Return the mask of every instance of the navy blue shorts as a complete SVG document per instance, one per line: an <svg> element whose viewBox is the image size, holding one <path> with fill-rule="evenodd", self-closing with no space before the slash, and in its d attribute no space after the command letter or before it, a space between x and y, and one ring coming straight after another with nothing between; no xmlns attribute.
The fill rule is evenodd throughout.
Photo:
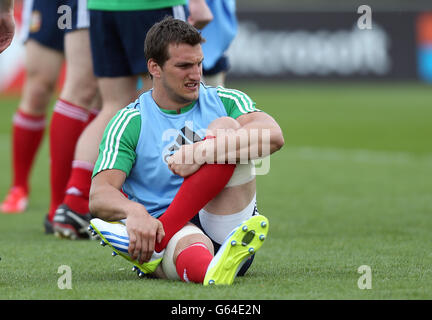
<svg viewBox="0 0 432 320"><path fill-rule="evenodd" d="M214 75L220 72L226 72L228 71L230 66L229 63L228 57L225 55L222 56L222 57L218 59L214 66L212 68L208 69L203 68L203 75L206 76L206 75L209 76Z"/></svg>
<svg viewBox="0 0 432 320"><path fill-rule="evenodd" d="M185 20L184 10L183 6L172 7L154 10L124 11L112 11L90 10L90 35L94 72L97 77L119 77L137 75L147 73L147 64L144 53L144 43L147 32L154 24L169 15L179 19Z"/></svg>
<svg viewBox="0 0 432 320"><path fill-rule="evenodd" d="M23 42L32 39L45 46L55 50L63 52L64 48L64 34L75 30L89 27L89 17L87 7L87 1L69 0L25 0L22 15L23 26L21 35ZM61 10L62 5L68 6L67 11ZM61 18L69 13L71 15L66 19Z"/></svg>

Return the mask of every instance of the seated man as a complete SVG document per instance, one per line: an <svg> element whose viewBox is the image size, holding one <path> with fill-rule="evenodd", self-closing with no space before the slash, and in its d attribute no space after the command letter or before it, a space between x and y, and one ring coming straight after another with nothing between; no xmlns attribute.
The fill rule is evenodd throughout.
<svg viewBox="0 0 432 320"><path fill-rule="evenodd" d="M136 101L120 111L107 126L100 147L99 156L95 166L90 194L90 212L99 219L91 220L91 229L100 235L104 244L109 244L115 251L131 261L143 273L154 273L162 277L174 278L205 284L231 284L237 274L243 274L251 264L250 257L260 248L268 230L268 220L256 212L256 187L251 160L267 156L280 149L284 142L280 127L271 116L255 108L255 103L245 94L237 90L208 87L201 84L203 54L200 46L204 40L196 29L183 21L167 17L149 30L145 42L145 51L149 73L152 77L153 89L142 94ZM104 221L123 221L119 223L109 223Z"/></svg>

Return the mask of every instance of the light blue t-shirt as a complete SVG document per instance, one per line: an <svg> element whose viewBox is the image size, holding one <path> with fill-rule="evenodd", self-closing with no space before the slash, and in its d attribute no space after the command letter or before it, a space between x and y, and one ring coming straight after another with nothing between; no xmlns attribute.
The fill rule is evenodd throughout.
<svg viewBox="0 0 432 320"><path fill-rule="evenodd" d="M205 137L206 130L209 124L216 119L225 116L236 118L240 115L260 110L255 108L255 103L245 94L239 90L209 87L201 84L199 92L199 99L188 107L182 108L180 114L174 113L161 109L152 98L152 90L145 92L133 103L119 111L106 128L100 145L98 159L94 168L93 176L104 170L117 169L124 171L127 176L123 188L129 199L143 204L151 216L158 217L166 211L183 182L183 178L171 172L167 165L167 158L185 144L189 144L200 141Z"/></svg>

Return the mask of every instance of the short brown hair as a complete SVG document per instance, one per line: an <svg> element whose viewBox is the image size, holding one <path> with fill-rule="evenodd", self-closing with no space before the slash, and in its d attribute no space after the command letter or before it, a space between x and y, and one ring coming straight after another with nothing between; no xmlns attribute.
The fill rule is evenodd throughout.
<svg viewBox="0 0 432 320"><path fill-rule="evenodd" d="M185 43L193 46L205 42L205 39L203 38L198 30L188 23L170 16L166 16L163 20L153 25L148 32L145 40L144 49L146 60L153 59L158 65L162 66L169 59L168 52L168 45L173 43L176 44Z"/></svg>

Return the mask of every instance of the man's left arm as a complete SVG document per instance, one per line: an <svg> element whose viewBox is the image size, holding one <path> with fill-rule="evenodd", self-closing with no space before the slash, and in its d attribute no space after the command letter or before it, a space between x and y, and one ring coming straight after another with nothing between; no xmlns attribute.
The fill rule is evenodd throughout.
<svg viewBox="0 0 432 320"><path fill-rule="evenodd" d="M279 150L284 144L284 140L281 128L278 124L271 116L264 112L260 111L246 113L241 115L236 119L240 125L240 128L233 130L218 130L214 139L208 139L189 145L185 145L170 158L168 162L169 168L175 173L185 177L197 171L202 164L207 163L241 163L245 161L266 157ZM188 164L184 163L186 158L189 159L193 158L193 164ZM186 154L194 154L189 156Z"/></svg>
<svg viewBox="0 0 432 320"><path fill-rule="evenodd" d="M216 146L214 151L219 153L219 155L214 154L213 158L220 163L224 161L231 163L247 160L252 160L265 157L277 151L283 146L284 142L282 131L280 127L273 117L257 108L254 100L250 98L248 94L236 89L231 89L220 86L216 88L219 97L227 113L228 117L235 119L240 126L234 133L230 130L223 131L217 135L217 144L222 146ZM206 149L212 149L211 142L205 142L207 145ZM222 152L225 145L231 143L230 147L226 148L226 152ZM206 160L207 163L212 160L212 154ZM231 146L235 139L235 151Z"/></svg>
<svg viewBox="0 0 432 320"><path fill-rule="evenodd" d="M255 103L248 95L238 90L232 89L228 89L220 86L216 88L219 97L226 111L228 117L235 119L237 122L236 129L228 128L221 130L216 129L217 132L208 132L207 136L214 136L214 139L208 139L189 145L183 145L173 156L168 159L168 165L171 171L183 177L185 177L197 171L202 164L207 163L244 163L247 161L266 157L280 149L284 144L284 140L281 128L275 120L268 114L256 108ZM193 159L193 163L186 164L185 159Z"/></svg>
<svg viewBox="0 0 432 320"><path fill-rule="evenodd" d="M277 122L269 114L259 111L241 115L236 120L240 123L241 127L237 132L240 140L244 131L247 135L249 143L248 146L249 154L257 154L259 158L265 157L281 149L284 144L284 139L282 131ZM237 153L237 161L242 153L241 145L239 145Z"/></svg>
<svg viewBox="0 0 432 320"><path fill-rule="evenodd" d="M238 163L247 160L252 160L265 157L279 150L284 144L284 140L281 128L273 118L265 112L258 111L256 112L248 113L241 115L236 119L241 127L235 130L224 130L218 131L215 139L205 140L196 144L194 152L194 160L199 163Z"/></svg>

